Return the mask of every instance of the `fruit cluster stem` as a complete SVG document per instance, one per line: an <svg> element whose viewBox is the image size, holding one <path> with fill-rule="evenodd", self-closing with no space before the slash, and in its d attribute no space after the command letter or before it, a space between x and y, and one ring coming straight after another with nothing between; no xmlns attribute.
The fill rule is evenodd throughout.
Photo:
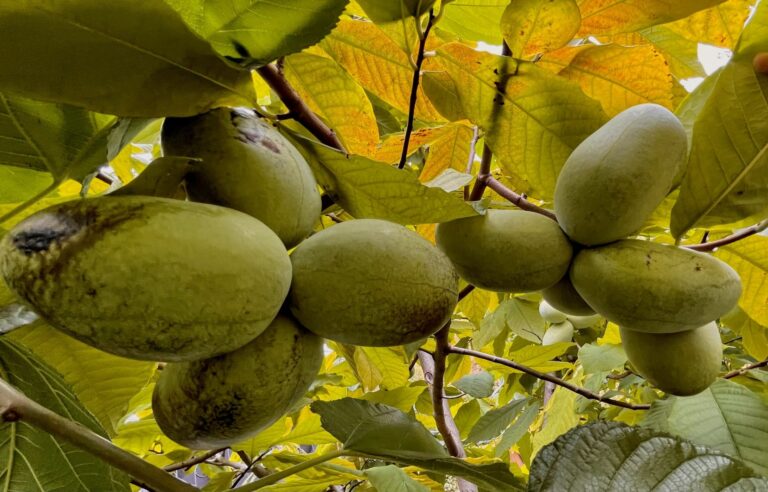
<svg viewBox="0 0 768 492"><path fill-rule="evenodd" d="M759 233L767 229L768 229L768 219L765 219L754 225L741 230L733 234L717 240L694 245L685 245L684 248L702 252L711 252L717 248L731 244L745 238Z"/></svg>
<svg viewBox="0 0 768 492"><path fill-rule="evenodd" d="M0 379L0 416L3 422L9 423L23 421L79 448L93 455L112 466L126 473L138 482L157 492L193 492L199 490L179 480L162 470L114 445L110 441L78 423L69 420L49 410L29 398L5 381Z"/></svg>

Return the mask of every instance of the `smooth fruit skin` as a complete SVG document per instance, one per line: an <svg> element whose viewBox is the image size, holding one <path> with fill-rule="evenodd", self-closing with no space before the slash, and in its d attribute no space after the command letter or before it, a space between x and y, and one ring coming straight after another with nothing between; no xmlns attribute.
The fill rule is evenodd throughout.
<svg viewBox="0 0 768 492"><path fill-rule="evenodd" d="M290 286L291 266L287 252L278 237L259 221L243 213L215 206L161 198L130 196L77 200L50 207L27 218L7 234L0 243L0 272L15 293L53 326L84 342L107 352L143 360L176 361L201 359L236 349L262 333L277 314Z"/></svg>
<svg viewBox="0 0 768 492"><path fill-rule="evenodd" d="M574 316L570 315L566 318L571 322L575 329L580 329L592 327L603 320L603 317L597 314L586 316Z"/></svg>
<svg viewBox="0 0 768 492"><path fill-rule="evenodd" d="M437 246L446 253L461 277L470 283L483 289L500 292L532 292L551 286L559 280L567 271L572 255L571 245L555 221L536 213L519 210L488 210L485 215L465 218L439 224L436 233Z"/></svg>
<svg viewBox="0 0 768 492"><path fill-rule="evenodd" d="M567 273L555 284L543 290L542 293L543 298L553 307L569 315L584 316L594 315L595 312L578 293L571 283L570 277Z"/></svg>
<svg viewBox="0 0 768 492"><path fill-rule="evenodd" d="M563 322L551 324L542 337L542 345L544 346L551 345L556 343L571 342L574 334L574 327L570 321L564 321Z"/></svg>
<svg viewBox="0 0 768 492"><path fill-rule="evenodd" d="M564 323L567 319L567 315L552 306L544 299L539 306L539 314L546 322L551 323Z"/></svg>
<svg viewBox="0 0 768 492"><path fill-rule="evenodd" d="M666 334L642 333L620 327L620 333L624 349L630 362L635 370L652 384L667 393L679 396L687 396L699 393L709 387L715 380L720 370L723 353L718 327L714 321L694 329L678 333Z"/></svg>
<svg viewBox="0 0 768 492"><path fill-rule="evenodd" d="M279 236L289 249L310 234L320 215L321 203L315 179L305 159L272 125L247 110L220 108L197 116L185 118L165 118L161 139L164 155L193 157L202 159L187 179L187 191L191 200L220 205L247 213L263 222Z"/></svg>
<svg viewBox="0 0 768 492"><path fill-rule="evenodd" d="M737 304L741 291L741 283L738 275L729 265L710 255L672 246L640 240L625 240L603 247L583 250L576 255L570 273L574 287L590 306L607 319L628 329L653 333L672 333L696 328L727 313Z"/></svg>
<svg viewBox="0 0 768 492"><path fill-rule="evenodd" d="M304 395L317 375L323 359L322 340L309 332L287 315L279 315L261 335L246 345L230 353L198 361L168 364L163 370L153 392L152 405L155 418L162 431L174 441L192 449L211 449L228 446L243 441L269 426L286 413L295 402Z"/></svg>
<svg viewBox="0 0 768 492"><path fill-rule="evenodd" d="M293 281L289 297L291 313L307 328L320 336L339 342L365 346L392 346L410 343L435 333L449 320L457 301L458 278L448 258L438 249L414 232L400 225L381 220L359 219L334 225L302 242L291 254L293 265Z"/></svg>
<svg viewBox="0 0 768 492"><path fill-rule="evenodd" d="M687 154L687 138L684 128L676 116L664 107L654 104L641 104L630 108L617 115L581 143L568 158L557 180L554 196L554 209L561 227L573 241L586 245L605 244L628 236L640 229L646 220L671 189L677 172L684 164Z"/></svg>

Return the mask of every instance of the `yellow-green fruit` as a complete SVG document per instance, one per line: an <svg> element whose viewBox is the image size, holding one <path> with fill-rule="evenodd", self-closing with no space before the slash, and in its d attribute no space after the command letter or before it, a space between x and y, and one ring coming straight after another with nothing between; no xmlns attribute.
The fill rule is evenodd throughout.
<svg viewBox="0 0 768 492"><path fill-rule="evenodd" d="M736 305L741 291L740 277L729 265L712 256L687 249L640 240L624 240L604 247L583 250L576 255L570 273L574 287L589 305L608 320L632 330L654 333L670 333L693 329L725 314Z"/></svg>
<svg viewBox="0 0 768 492"><path fill-rule="evenodd" d="M488 210L485 215L459 219L437 225L436 243L448 256L461 277L471 284L484 289L501 292L531 292L551 286L565 274L572 257L572 247L555 221L536 213L518 210Z"/></svg>
<svg viewBox="0 0 768 492"><path fill-rule="evenodd" d="M542 345L545 346L557 343L569 342L572 340L574 333L574 327L570 321L566 321L551 324L542 337Z"/></svg>
<svg viewBox="0 0 768 492"><path fill-rule="evenodd" d="M162 132L162 145L165 156L186 156L203 159L187 178L187 192L192 200L220 205L247 213L260 220L273 230L289 249L310 234L320 214L321 202L314 177L305 159L271 124L244 110L220 108L197 116L185 118L166 118Z"/></svg>
<svg viewBox="0 0 768 492"><path fill-rule="evenodd" d="M603 320L602 316L596 314L588 316L574 316L570 315L566 318L571 322L575 329L580 329L592 327Z"/></svg>
<svg viewBox="0 0 768 492"><path fill-rule="evenodd" d="M448 321L457 302L458 278L448 258L438 249L414 232L400 225L381 220L361 219L337 224L303 241L291 254L293 265L293 280L289 297L290 310L304 326L318 335L339 342L365 346L393 346L413 342L436 332Z"/></svg>
<svg viewBox="0 0 768 492"><path fill-rule="evenodd" d="M555 284L547 288L542 291L542 296L550 305L559 310L570 315L587 316L594 315L595 311L586 303L573 286L569 275L566 274Z"/></svg>
<svg viewBox="0 0 768 492"><path fill-rule="evenodd" d="M557 180L554 196L555 213L562 228L572 240L585 245L605 244L625 237L639 230L656 207L660 204L671 188L678 170L684 163L687 153L687 138L684 128L675 115L664 107L654 104L641 104L623 111L587 138L569 156Z"/></svg>
<svg viewBox="0 0 768 492"><path fill-rule="evenodd" d="M546 322L551 323L564 323L567 319L567 315L553 307L546 300L542 300L539 306L539 314Z"/></svg>
<svg viewBox="0 0 768 492"><path fill-rule="evenodd" d="M623 345L629 361L635 370L652 384L667 393L680 396L694 395L708 388L715 380L720 370L722 357L722 347L718 328L715 321L691 330L672 334L648 333L637 332L621 327L620 332Z"/></svg>
<svg viewBox="0 0 768 492"><path fill-rule="evenodd" d="M153 392L152 405L155 418L162 431L173 440L191 449L210 449L228 446L243 441L271 425L287 412L294 403L305 394L318 373L323 359L322 339L309 332L288 316L279 315L259 337L233 352L198 361L168 364L163 370Z"/></svg>
<svg viewBox="0 0 768 492"><path fill-rule="evenodd" d="M126 196L78 200L53 206L27 218L6 235L0 244L0 271L10 287L40 315L58 329L97 348L122 356L146 360L179 361L201 359L236 349L259 335L275 317L288 292L291 275L290 259L280 239L261 222L245 214L217 206L153 197Z"/></svg>

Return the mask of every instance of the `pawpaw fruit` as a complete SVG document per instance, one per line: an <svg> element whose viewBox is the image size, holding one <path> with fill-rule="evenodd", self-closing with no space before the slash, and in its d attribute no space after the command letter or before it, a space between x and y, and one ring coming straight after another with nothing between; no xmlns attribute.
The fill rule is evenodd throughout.
<svg viewBox="0 0 768 492"><path fill-rule="evenodd" d="M261 335L235 351L203 360L167 364L161 373L153 392L152 405L154 416L162 432L176 442L193 449L210 449L228 446L243 441L276 422L305 394L317 375L323 359L322 339L309 332L288 316L280 314Z"/></svg>
<svg viewBox="0 0 768 492"><path fill-rule="evenodd" d="M718 327L714 321L694 329L676 333L643 333L620 327L620 334L623 346L629 361L634 369L653 385L667 393L679 396L687 396L699 393L709 387L715 380L720 370L723 353Z"/></svg>
<svg viewBox="0 0 768 492"><path fill-rule="evenodd" d="M569 315L585 316L595 315L595 312L578 293L571 283L570 277L567 273L555 284L547 288L542 290L542 296L551 306Z"/></svg>
<svg viewBox="0 0 768 492"><path fill-rule="evenodd" d="M581 316L570 315L566 318L571 322L575 329L579 329L588 328L593 326L602 321L603 321L603 317L597 314L593 314L595 315Z"/></svg>
<svg viewBox="0 0 768 492"><path fill-rule="evenodd" d="M203 159L187 177L187 192L191 200L224 206L244 212L262 221L280 237L289 249L310 234L321 212L321 202L315 179L306 161L296 148L270 124L252 113L241 109L219 108L197 116L182 118L166 118L162 128L161 141L165 156L183 156Z"/></svg>
<svg viewBox="0 0 768 492"><path fill-rule="evenodd" d="M684 128L676 116L664 107L654 104L640 104L620 113L579 144L568 158L557 179L554 195L554 209L561 227L572 240L583 245L601 245L624 238L639 230L647 219L671 189L678 171L683 166L687 156L687 138Z"/></svg>
<svg viewBox="0 0 768 492"><path fill-rule="evenodd" d="M449 319L458 300L458 278L449 260L441 251L414 232L403 226L386 221L373 219L360 219L337 224L314 235L301 243L292 253L293 279L288 301L292 313L306 328L320 336L339 342L365 346L391 346L409 343L436 333Z"/></svg>
<svg viewBox="0 0 768 492"><path fill-rule="evenodd" d="M439 224L436 233L437 246L446 253L461 277L470 283L483 289L500 292L529 292L539 290L553 285L566 273L572 256L572 247L556 222L537 213L519 210L488 210L485 215L459 219Z"/></svg>
<svg viewBox="0 0 768 492"><path fill-rule="evenodd" d="M36 312L53 326L86 343L110 353L143 360L178 361L201 359L236 349L259 335L278 313L290 286L291 264L285 247L273 232L259 221L243 213L216 206L155 197L125 196L77 200L53 206L28 217L8 233L0 243L0 271L11 289Z"/></svg>
<svg viewBox="0 0 768 492"><path fill-rule="evenodd" d="M567 319L567 315L552 306L544 299L539 305L539 313L542 318L545 321L549 323L564 323Z"/></svg>
<svg viewBox="0 0 768 492"><path fill-rule="evenodd" d="M566 320L558 323L554 323L549 326L542 337L542 345L544 346L551 345L556 343L571 342L574 334L574 327L572 323Z"/></svg>
<svg viewBox="0 0 768 492"><path fill-rule="evenodd" d="M730 266L713 256L687 249L641 240L628 239L598 248L581 250L575 257L570 272L571 281L582 298L602 316L628 329L652 333L672 333L696 328L727 313L737 304L741 290L740 277Z"/></svg>

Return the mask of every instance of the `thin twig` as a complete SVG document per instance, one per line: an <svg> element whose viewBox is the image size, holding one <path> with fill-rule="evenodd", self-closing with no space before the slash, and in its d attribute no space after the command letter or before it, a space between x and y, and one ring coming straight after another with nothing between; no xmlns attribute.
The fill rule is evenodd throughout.
<svg viewBox="0 0 768 492"><path fill-rule="evenodd" d="M605 397L581 387L580 387L549 374L541 372L510 360L498 357L474 350L457 347L449 347L449 353L459 354L476 357L500 364L528 374L542 380L551 382L555 384L578 394L586 398L604 403L621 407L633 410L647 410L651 406L647 404L634 404Z"/></svg>
<svg viewBox="0 0 768 492"><path fill-rule="evenodd" d="M745 366L743 368L731 371L722 377L725 379L729 379L746 374L748 371L755 369L768 366L768 359Z"/></svg>
<svg viewBox="0 0 768 492"><path fill-rule="evenodd" d="M241 492L251 492L276 483L290 476L325 462L339 457L345 454L345 450L334 450L329 452L308 460L302 463L274 473L262 478L255 482L241 486L236 489Z"/></svg>
<svg viewBox="0 0 768 492"><path fill-rule="evenodd" d="M463 288L459 293L458 296L458 300L459 302L465 298L468 295L475 289L474 285L469 284Z"/></svg>
<svg viewBox="0 0 768 492"><path fill-rule="evenodd" d="M255 69L259 74L272 89L276 92L295 120L301 124L321 142L336 149L346 152L341 141L332 129L327 126L309 107L293 87L289 83L281 71L274 64L268 64Z"/></svg>
<svg viewBox="0 0 768 492"><path fill-rule="evenodd" d="M416 63L414 68L410 98L408 116L405 133L403 147L400 161L398 165L398 169L403 169L406 164L410 139L413 129L415 111L418 95L418 89L421 77L421 71L424 59L424 53L427 39L435 18L434 11L430 10L426 26L423 33L420 37ZM417 18L416 22L420 24L421 20Z"/></svg>
<svg viewBox="0 0 768 492"><path fill-rule="evenodd" d="M718 248L738 241L745 238L759 233L767 229L768 229L768 219L765 219L760 222L752 226L746 228L726 237L716 240L699 244L684 246L685 248L702 252L710 252Z"/></svg>
<svg viewBox="0 0 768 492"><path fill-rule="evenodd" d="M625 371L619 374L611 374L607 375L607 379L616 380L620 380L634 374L633 372L629 370L625 370Z"/></svg>
<svg viewBox="0 0 768 492"><path fill-rule="evenodd" d="M465 171L466 174L471 174L474 163L476 156L476 149L477 143L480 137L480 131L478 126L473 126L473 134L472 138L470 142L468 159ZM464 199L465 201L469 200L470 192L470 186L466 185L464 188Z"/></svg>
<svg viewBox="0 0 768 492"><path fill-rule="evenodd" d="M226 447L209 451L198 456L193 456L186 460L173 464L163 467L166 472L170 472L183 469L187 469L191 467L204 462L227 449Z"/></svg>
<svg viewBox="0 0 768 492"><path fill-rule="evenodd" d="M198 489L177 479L159 468L116 446L106 439L80 424L69 420L51 411L27 397L5 381L0 378L0 419L5 422L13 422L22 421L59 439L67 442L91 454L112 466L123 471L138 482L146 485L158 492L196 492Z"/></svg>
<svg viewBox="0 0 768 492"><path fill-rule="evenodd" d="M521 195L511 190L493 177L488 177L487 182L487 186L493 190L498 194L512 203L522 210L538 213L556 221L558 221L554 213L548 210L538 206L528 201Z"/></svg>

